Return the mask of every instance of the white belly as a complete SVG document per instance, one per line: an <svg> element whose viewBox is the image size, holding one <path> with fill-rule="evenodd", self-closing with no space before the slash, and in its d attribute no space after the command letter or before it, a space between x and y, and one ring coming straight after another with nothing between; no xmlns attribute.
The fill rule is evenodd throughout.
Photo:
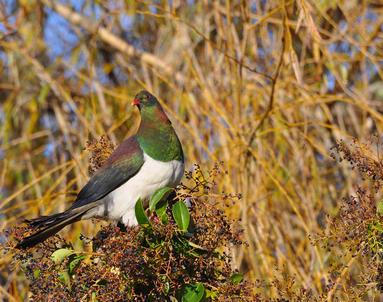
<svg viewBox="0 0 383 302"><path fill-rule="evenodd" d="M139 197L143 200L151 196L156 190L166 186L173 187L179 184L184 172L184 164L180 161L175 160L168 162L163 162L156 160L145 154L144 155L144 163L138 173L121 186L110 193L103 199L103 203L95 212L92 216L101 216L115 220L122 220L123 223L127 225L136 225L137 223L135 216L134 207Z"/></svg>

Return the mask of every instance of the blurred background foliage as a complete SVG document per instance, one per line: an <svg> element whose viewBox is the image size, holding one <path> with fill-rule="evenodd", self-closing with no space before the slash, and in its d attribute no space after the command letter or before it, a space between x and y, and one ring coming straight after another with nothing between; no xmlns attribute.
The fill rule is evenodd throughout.
<svg viewBox="0 0 383 302"><path fill-rule="evenodd" d="M197 162L207 169L222 160L229 174L217 185L222 191L242 194L243 198L227 212L234 218L240 218L248 246L231 251L234 265L246 274L248 279L268 282L285 280L285 285L304 287L325 300L348 297L347 289L356 284L351 276L366 269L359 260L348 266L349 252L338 246L338 254L311 243L309 235L327 233L327 216L336 216L340 199L354 192L360 178L346 165L337 165L330 156L330 148L340 139L358 138L365 141L373 134L382 132L383 123L383 6L381 1L294 0L210 1L98 1L0 0L0 230L37 215L65 210L88 177L88 154L84 149L87 143L105 134L116 144L135 132L139 121L138 112L129 105L134 95L143 87L156 94L168 113L183 143L188 168ZM21 301L27 289L24 277L17 268L10 271L11 258L3 256L0 260L0 295L11 301ZM80 234L95 234L95 225L91 222L81 222L67 228L60 234L75 243ZM381 293L371 284L366 285L365 299L378 299ZM272 287L263 287L265 296L274 297L278 294ZM341 278L331 268L329 259L336 259ZM329 293L326 289L335 278L339 287Z"/></svg>

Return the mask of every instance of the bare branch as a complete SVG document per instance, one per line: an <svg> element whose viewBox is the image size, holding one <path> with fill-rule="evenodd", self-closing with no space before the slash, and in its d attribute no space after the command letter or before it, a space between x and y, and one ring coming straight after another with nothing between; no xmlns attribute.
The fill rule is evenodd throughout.
<svg viewBox="0 0 383 302"><path fill-rule="evenodd" d="M110 32L109 30L84 16L74 11L70 8L55 1L43 0L42 2L66 19L72 24L83 28L92 33L95 33L101 40L127 56L132 57L138 57L141 61L159 69L165 74L174 76L178 81L183 79L181 74L174 71L172 67L164 62L162 59L154 55L137 49L119 37Z"/></svg>

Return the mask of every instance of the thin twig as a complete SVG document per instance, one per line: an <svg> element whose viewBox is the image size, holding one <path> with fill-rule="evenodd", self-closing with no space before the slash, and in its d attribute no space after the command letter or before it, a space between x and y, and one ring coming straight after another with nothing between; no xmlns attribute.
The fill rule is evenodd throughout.
<svg viewBox="0 0 383 302"><path fill-rule="evenodd" d="M271 79L271 92L269 98L269 103L267 109L264 113L262 117L255 128L253 130L251 134L247 145L248 145L250 148L252 144L257 132L261 127L273 108L274 102L275 89L277 81L278 80L282 64L283 64L283 58L285 50L285 40L284 36L285 32L285 25L284 23L283 30L282 47L279 60L275 74ZM286 16L284 16L284 19L286 19Z"/></svg>
<svg viewBox="0 0 383 302"><path fill-rule="evenodd" d="M356 257L352 257L349 261L343 268L341 272L338 277L334 283L332 287L327 294L327 296L326 301L329 302L333 301L333 298L336 291L340 283L344 278L344 277L349 270L351 266L354 262L356 259Z"/></svg>

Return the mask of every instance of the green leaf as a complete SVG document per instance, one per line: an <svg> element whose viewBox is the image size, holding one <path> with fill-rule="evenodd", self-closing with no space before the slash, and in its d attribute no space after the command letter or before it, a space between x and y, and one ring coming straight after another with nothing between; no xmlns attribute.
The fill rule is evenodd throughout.
<svg viewBox="0 0 383 302"><path fill-rule="evenodd" d="M38 102L41 104L45 103L45 99L46 100L50 90L50 86L48 84L44 84L41 89L38 97Z"/></svg>
<svg viewBox="0 0 383 302"><path fill-rule="evenodd" d="M170 286L169 282L165 282L164 287L164 293L167 295L168 294L170 290Z"/></svg>
<svg viewBox="0 0 383 302"><path fill-rule="evenodd" d="M167 224L168 222L168 217L166 212L168 205L168 201L166 200L164 200L159 203L158 203L155 211L157 215L161 220L163 224Z"/></svg>
<svg viewBox="0 0 383 302"><path fill-rule="evenodd" d="M66 248L61 248L52 253L51 258L56 264L58 264L62 262L65 258L74 253L74 251Z"/></svg>
<svg viewBox="0 0 383 302"><path fill-rule="evenodd" d="M198 302L202 300L204 296L205 291L204 287L202 283L198 283L194 285L189 285L185 286L182 298L182 302Z"/></svg>
<svg viewBox="0 0 383 302"><path fill-rule="evenodd" d="M230 278L233 284L237 285L238 284L242 282L244 277L242 273L234 273Z"/></svg>
<svg viewBox="0 0 383 302"><path fill-rule="evenodd" d="M383 216L383 200L380 200L377 205L377 211L378 215Z"/></svg>
<svg viewBox="0 0 383 302"><path fill-rule="evenodd" d="M374 231L378 231L379 233L383 233L383 227L380 223L375 221L376 222L373 222L368 225L368 230L369 228L370 233Z"/></svg>
<svg viewBox="0 0 383 302"><path fill-rule="evenodd" d="M168 187L163 187L165 188L158 189L150 198L149 205L149 209L152 213L155 209L157 204L161 201L167 198L173 189Z"/></svg>
<svg viewBox="0 0 383 302"><path fill-rule="evenodd" d="M139 198L136 203L135 208L135 213L137 221L140 225L142 225L149 224L149 220L147 216L146 215L141 199Z"/></svg>
<svg viewBox="0 0 383 302"><path fill-rule="evenodd" d="M175 220L179 228L183 231L187 231L190 221L190 214L187 207L186 206L183 201L179 201L173 205L172 209L172 213Z"/></svg>
<svg viewBox="0 0 383 302"><path fill-rule="evenodd" d="M91 297L91 302L98 302L96 294L96 292L92 292Z"/></svg>
<svg viewBox="0 0 383 302"><path fill-rule="evenodd" d="M218 298L218 293L217 291L205 289L206 294L206 298L211 298L209 299L214 300Z"/></svg>
<svg viewBox="0 0 383 302"><path fill-rule="evenodd" d="M81 256L75 256L73 260L69 262L68 271L70 275L73 275L75 269L85 257L84 255L79 255Z"/></svg>
<svg viewBox="0 0 383 302"><path fill-rule="evenodd" d="M40 269L36 269L33 271L33 275L36 280L40 275L41 271Z"/></svg>
<svg viewBox="0 0 383 302"><path fill-rule="evenodd" d="M70 285L70 276L68 272L67 271L63 271L65 272L60 273L58 277L59 280L66 285Z"/></svg>

